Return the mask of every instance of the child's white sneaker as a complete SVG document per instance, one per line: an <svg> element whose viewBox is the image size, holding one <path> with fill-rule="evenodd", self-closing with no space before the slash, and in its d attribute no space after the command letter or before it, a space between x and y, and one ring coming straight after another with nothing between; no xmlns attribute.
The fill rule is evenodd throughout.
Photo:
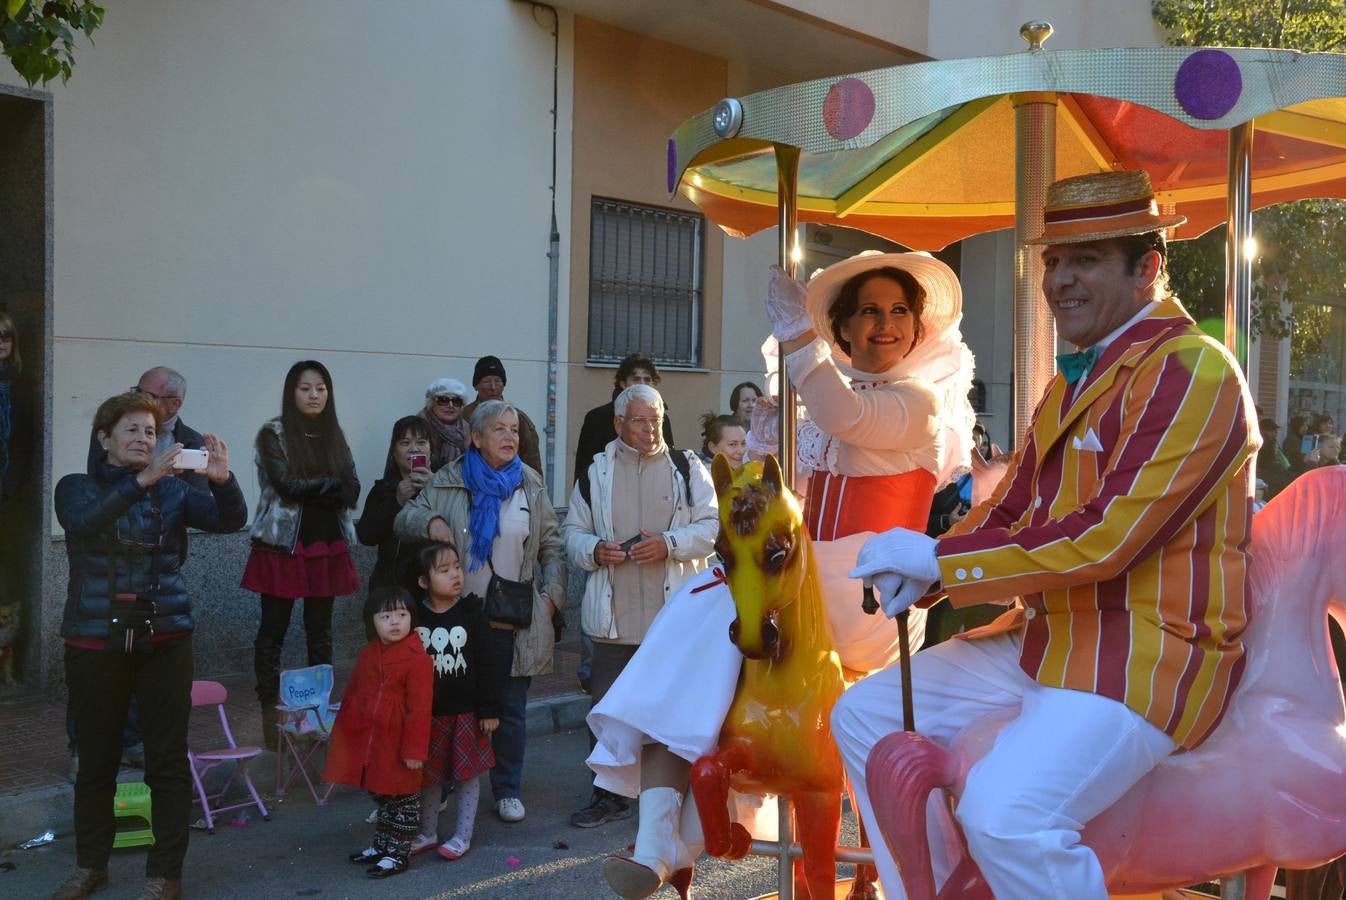
<svg viewBox="0 0 1346 900"><path fill-rule="evenodd" d="M438 847L439 856L451 861L459 859L467 852L470 847L470 841L458 835L456 835Z"/></svg>
<svg viewBox="0 0 1346 900"><path fill-rule="evenodd" d="M437 835L430 835L420 834L412 841L410 853L413 856L434 848L438 843Z"/></svg>
<svg viewBox="0 0 1346 900"><path fill-rule="evenodd" d="M504 798L497 802L497 813L502 822L513 823L521 821L525 818L525 810L524 806L519 798Z"/></svg>
<svg viewBox="0 0 1346 900"><path fill-rule="evenodd" d="M365 818L365 824L377 824L378 814L378 809L376 806Z"/></svg>

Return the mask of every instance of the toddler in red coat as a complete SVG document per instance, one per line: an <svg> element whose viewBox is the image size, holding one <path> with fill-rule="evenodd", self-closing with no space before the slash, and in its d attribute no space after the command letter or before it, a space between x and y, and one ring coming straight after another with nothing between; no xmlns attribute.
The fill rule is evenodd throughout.
<svg viewBox="0 0 1346 900"><path fill-rule="evenodd" d="M382 586L371 591L365 609L366 618L371 620L376 636L361 652L343 697L333 730L323 777L325 781L352 785L369 791L378 806L373 845L349 856L350 862L366 865L369 878L383 878L404 872L409 863L411 844L419 829L421 770L428 755L433 691L432 663L412 629L413 600L403 588Z"/></svg>

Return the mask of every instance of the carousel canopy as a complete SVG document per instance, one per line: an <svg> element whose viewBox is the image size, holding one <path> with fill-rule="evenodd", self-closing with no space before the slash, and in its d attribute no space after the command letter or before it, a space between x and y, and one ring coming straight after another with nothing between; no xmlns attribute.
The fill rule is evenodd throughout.
<svg viewBox="0 0 1346 900"><path fill-rule="evenodd" d="M856 227L916 249L935 250L966 236L1014 226L1016 101L1056 98L1055 177L1122 168L1147 169L1162 207L1189 218L1174 237L1192 238L1226 220L1228 128L1253 121L1253 207L1313 197L1346 197L1346 55L1255 49L1171 48L1048 51L1040 48L1008 56L924 62L791 85L724 102L684 122L668 142L668 189L686 196L728 233L743 237L777 224L777 177L773 145L799 147L799 220Z"/></svg>

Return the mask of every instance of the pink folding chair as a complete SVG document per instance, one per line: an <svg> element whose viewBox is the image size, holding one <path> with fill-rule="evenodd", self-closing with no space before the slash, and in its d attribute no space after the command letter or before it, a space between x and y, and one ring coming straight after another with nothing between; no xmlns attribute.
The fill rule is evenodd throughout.
<svg viewBox="0 0 1346 900"><path fill-rule="evenodd" d="M331 701L334 678L333 667L328 663L297 669L285 670L280 673L280 701L277 705L279 750L276 756L276 800L282 803L295 779L302 777L317 806L324 806L336 785L321 783L321 765L340 704Z"/></svg>
<svg viewBox="0 0 1346 900"><path fill-rule="evenodd" d="M227 689L220 683L213 681L192 681L192 707L216 706L227 747L197 752L189 748L188 754L198 801L202 807L207 831L213 835L215 831L215 817L221 813L256 806L265 821L271 818L247 770L249 762L264 752L258 747L238 746L229 725L224 705L228 697ZM203 779L213 769L227 763L234 763L234 768L219 791L214 794L207 794ZM247 787L250 799L227 805L212 805L225 798L237 778Z"/></svg>

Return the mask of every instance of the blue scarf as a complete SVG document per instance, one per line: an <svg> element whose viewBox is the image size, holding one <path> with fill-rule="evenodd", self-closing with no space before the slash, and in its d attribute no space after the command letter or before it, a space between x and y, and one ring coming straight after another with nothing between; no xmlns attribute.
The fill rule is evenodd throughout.
<svg viewBox="0 0 1346 900"><path fill-rule="evenodd" d="M490 558L493 541L500 534L499 520L502 504L510 498L522 483L522 465L517 455L501 469L494 469L487 463L475 447L468 447L462 462L463 479L471 497L471 508L469 520L470 548L469 572L475 572Z"/></svg>

